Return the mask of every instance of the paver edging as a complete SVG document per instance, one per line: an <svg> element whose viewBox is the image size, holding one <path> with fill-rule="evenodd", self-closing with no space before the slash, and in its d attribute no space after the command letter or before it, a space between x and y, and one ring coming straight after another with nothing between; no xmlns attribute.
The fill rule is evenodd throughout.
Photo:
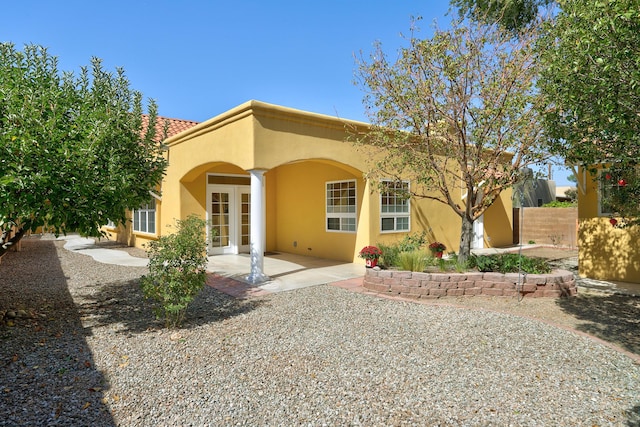
<svg viewBox="0 0 640 427"><path fill-rule="evenodd" d="M396 295L414 298L431 298L445 296L472 296L476 295L497 296L513 296L519 292L525 297L568 297L577 295L577 288L574 275L569 271L558 269L546 274L526 274L520 275L512 273L505 274L492 272L485 273L473 272L458 273L454 272L426 273L397 270L381 270L367 268L363 281L363 288L379 293Z"/></svg>

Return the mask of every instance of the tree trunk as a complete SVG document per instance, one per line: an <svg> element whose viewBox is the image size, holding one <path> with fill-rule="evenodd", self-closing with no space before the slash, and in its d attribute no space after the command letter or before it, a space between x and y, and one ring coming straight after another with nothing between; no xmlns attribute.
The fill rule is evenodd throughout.
<svg viewBox="0 0 640 427"><path fill-rule="evenodd" d="M15 233L9 240L0 242L0 257L4 255L11 247L11 246L15 245L21 240L27 230L24 228L19 228Z"/></svg>
<svg viewBox="0 0 640 427"><path fill-rule="evenodd" d="M462 221L460 241L460 247L458 255L458 261L465 264L470 255L471 247L471 243L473 235L473 223L475 222L466 215L462 215Z"/></svg>

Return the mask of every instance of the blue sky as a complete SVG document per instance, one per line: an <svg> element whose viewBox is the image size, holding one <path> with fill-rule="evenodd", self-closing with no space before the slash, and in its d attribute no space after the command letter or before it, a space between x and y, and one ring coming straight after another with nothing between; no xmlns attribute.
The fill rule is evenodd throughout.
<svg viewBox="0 0 640 427"><path fill-rule="evenodd" d="M31 43L46 46L51 54L58 57L60 70L77 71L81 65L88 65L92 56L101 58L107 70L124 67L132 87L158 102L160 116L203 121L251 99L344 118L366 121L360 88L354 85L355 55L369 52L378 40L392 57L404 42L401 33L408 34L412 16L422 16L421 34L428 38L434 20L443 27L448 23L449 2L442 0L327 0L316 2L280 0L224 2L220 1L116 0L106 2L80 1L21 0L3 5L0 41L14 43L18 48ZM560 174L554 176L559 186L563 184Z"/></svg>

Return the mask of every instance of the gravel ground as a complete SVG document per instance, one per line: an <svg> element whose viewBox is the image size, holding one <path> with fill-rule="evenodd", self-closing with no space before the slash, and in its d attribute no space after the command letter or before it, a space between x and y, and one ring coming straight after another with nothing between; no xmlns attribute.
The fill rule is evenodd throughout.
<svg viewBox="0 0 640 427"><path fill-rule="evenodd" d="M618 329L598 318L590 318L584 307L573 307L581 298L564 307L556 301L515 303L512 299L467 298L426 305L378 298L326 285L241 301L206 287L188 311L188 322L181 330L165 330L154 318L150 307L142 298L136 281L146 269L98 264L92 258L62 249L63 242L33 237L23 240L23 252L7 254L0 265L0 311L12 311L0 329L0 426L222 426L319 426L323 425L382 426L640 426L640 366L627 355L582 334L534 319L553 320L570 328L589 323L606 335L619 334L617 345L636 355L638 301L619 301L624 307L624 329Z"/></svg>

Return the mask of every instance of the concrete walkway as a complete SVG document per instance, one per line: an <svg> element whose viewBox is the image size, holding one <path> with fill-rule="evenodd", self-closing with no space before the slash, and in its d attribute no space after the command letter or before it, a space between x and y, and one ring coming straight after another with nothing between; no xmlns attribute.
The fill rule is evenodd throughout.
<svg viewBox="0 0 640 427"><path fill-rule="evenodd" d="M229 293L234 292L243 295L255 295L292 290L317 285L362 278L365 270L364 265L303 256L292 254L277 254L269 255L264 258L264 273L272 279L258 286L248 284L245 278L250 272L250 257L247 253L237 255L217 255L208 257L207 271L212 274L208 281L209 285ZM91 256L97 261L102 263L138 267L146 267L149 259L136 257L122 250L102 248L96 246L93 238L83 238L76 235L68 235L58 239L66 241L64 248L71 251Z"/></svg>
<svg viewBox="0 0 640 427"><path fill-rule="evenodd" d="M229 294L241 297L254 296L297 289L321 284L342 283L351 288L357 282L361 283L365 270L364 265L347 263L312 257L284 253L264 256L264 273L272 279L258 286L249 284L245 278L250 272L250 258L249 254L209 256L207 270L210 274L207 282L210 286ZM146 267L149 259L135 257L124 251L97 247L93 238L82 238L75 234L58 238L66 241L64 248L68 250L91 256L98 262L137 267ZM578 287L580 291L591 291L617 294L640 295L640 284L620 282L612 282L576 277ZM515 251L513 247L500 249L493 248L472 251L477 254L490 254ZM535 248L535 245L523 245L523 250Z"/></svg>
<svg viewBox="0 0 640 427"><path fill-rule="evenodd" d="M134 257L124 251L97 247L93 238L84 238L77 235L69 235L65 236L60 236L57 240L66 240L64 248L71 251L76 252L93 257L96 261L107 264L112 264L136 267L144 267L148 265L148 259L142 258Z"/></svg>

